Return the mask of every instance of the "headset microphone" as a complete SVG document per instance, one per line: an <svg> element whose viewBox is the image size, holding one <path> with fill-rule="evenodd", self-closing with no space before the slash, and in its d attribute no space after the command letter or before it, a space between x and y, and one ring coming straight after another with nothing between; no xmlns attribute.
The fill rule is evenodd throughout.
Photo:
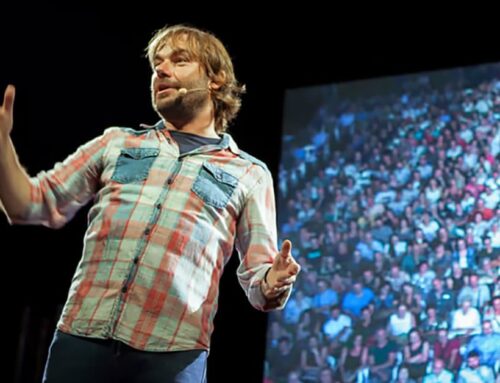
<svg viewBox="0 0 500 383"><path fill-rule="evenodd" d="M180 88L178 91L179 95L184 95L190 92L201 91L209 91L209 89L207 88L194 88L190 89L184 88Z"/></svg>

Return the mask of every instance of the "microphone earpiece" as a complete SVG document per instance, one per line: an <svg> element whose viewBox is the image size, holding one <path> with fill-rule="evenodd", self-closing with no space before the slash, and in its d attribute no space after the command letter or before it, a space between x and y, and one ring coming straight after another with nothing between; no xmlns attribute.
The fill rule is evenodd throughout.
<svg viewBox="0 0 500 383"><path fill-rule="evenodd" d="M190 92L201 91L210 91L210 89L206 88L194 88L190 89L184 88L179 88L178 90L178 94L182 96Z"/></svg>

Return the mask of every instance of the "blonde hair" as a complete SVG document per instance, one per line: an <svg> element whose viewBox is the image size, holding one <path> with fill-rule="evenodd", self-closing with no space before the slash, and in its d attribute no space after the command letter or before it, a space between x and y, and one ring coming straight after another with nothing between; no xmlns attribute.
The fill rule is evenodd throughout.
<svg viewBox="0 0 500 383"><path fill-rule="evenodd" d="M157 51L161 49L167 43L177 46L181 42L186 45L195 60L199 62L210 80L221 86L217 89L211 89L211 94L215 109L215 128L217 133L221 133L227 130L228 125L236 116L241 106L241 94L245 92L245 86L238 83L234 71L232 61L226 49L219 39L211 33L190 26L179 24L180 25L167 26L157 31L150 41L146 49L146 56L153 68L154 57Z"/></svg>

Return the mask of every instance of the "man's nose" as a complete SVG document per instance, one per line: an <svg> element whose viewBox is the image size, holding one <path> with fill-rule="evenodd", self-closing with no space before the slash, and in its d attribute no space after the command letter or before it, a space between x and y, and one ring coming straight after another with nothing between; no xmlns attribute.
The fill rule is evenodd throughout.
<svg viewBox="0 0 500 383"><path fill-rule="evenodd" d="M171 77L172 75L172 65L166 61L163 61L163 62L156 65L155 67L155 71L158 77L160 78Z"/></svg>

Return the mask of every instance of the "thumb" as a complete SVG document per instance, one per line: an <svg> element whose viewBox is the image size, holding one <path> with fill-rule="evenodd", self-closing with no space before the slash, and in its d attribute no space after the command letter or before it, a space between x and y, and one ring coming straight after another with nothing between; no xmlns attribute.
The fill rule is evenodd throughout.
<svg viewBox="0 0 500 383"><path fill-rule="evenodd" d="M285 240L282 245L281 252L281 257L286 258L291 254L292 245L290 240Z"/></svg>
<svg viewBox="0 0 500 383"><path fill-rule="evenodd" d="M7 112L12 115L13 114L13 110L15 95L15 87L12 85L8 85L5 91L4 96L3 108L5 112Z"/></svg>

